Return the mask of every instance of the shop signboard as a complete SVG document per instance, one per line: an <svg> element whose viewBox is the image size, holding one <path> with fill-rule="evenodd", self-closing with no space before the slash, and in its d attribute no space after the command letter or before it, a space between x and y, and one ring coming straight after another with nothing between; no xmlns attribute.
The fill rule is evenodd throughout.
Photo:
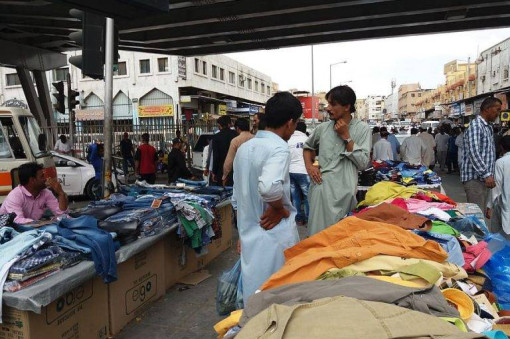
<svg viewBox="0 0 510 339"><path fill-rule="evenodd" d="M250 105L249 109L249 113L251 114L255 114L259 112L259 107L254 105Z"/></svg>
<svg viewBox="0 0 510 339"><path fill-rule="evenodd" d="M173 116L174 112L173 105L161 105L157 106L139 106L138 109L138 115L140 118L149 117L158 117Z"/></svg>
<svg viewBox="0 0 510 339"><path fill-rule="evenodd" d="M465 111L464 115L466 116L470 116L474 114L473 105L473 103L469 103L465 105Z"/></svg>
<svg viewBox="0 0 510 339"><path fill-rule="evenodd" d="M102 108L98 109L76 109L75 112L75 118L77 121L98 120L104 120L104 110L105 109Z"/></svg>
<svg viewBox="0 0 510 339"><path fill-rule="evenodd" d="M190 103L192 99L191 100L191 96L185 95L184 95L180 97L180 102L183 103Z"/></svg>
<svg viewBox="0 0 510 339"><path fill-rule="evenodd" d="M227 105L223 104L219 104L221 105L218 105L219 109L219 115L226 115L227 113Z"/></svg>
<svg viewBox="0 0 510 339"><path fill-rule="evenodd" d="M186 57L182 56L178 56L178 77L179 77L184 80L186 80Z"/></svg>
<svg viewBox="0 0 510 339"><path fill-rule="evenodd" d="M461 106L458 104L454 104L451 106L450 113L452 115L457 115L457 116L461 114Z"/></svg>

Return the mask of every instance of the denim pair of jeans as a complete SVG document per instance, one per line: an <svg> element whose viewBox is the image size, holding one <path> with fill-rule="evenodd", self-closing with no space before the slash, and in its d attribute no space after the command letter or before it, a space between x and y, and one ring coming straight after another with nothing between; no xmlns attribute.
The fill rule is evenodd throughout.
<svg viewBox="0 0 510 339"><path fill-rule="evenodd" d="M308 196L308 192L310 184L310 177L306 174L294 173L290 173L290 182L291 196L293 204L297 211L296 221L304 222L308 222L309 211ZM301 207L304 201L304 214Z"/></svg>
<svg viewBox="0 0 510 339"><path fill-rule="evenodd" d="M105 283L109 283L117 280L117 266L115 254L115 247L111 234L97 227L97 219L87 215L76 218L67 218L60 221L57 233L67 239L74 241L81 246L89 248L95 265L96 274L102 277Z"/></svg>

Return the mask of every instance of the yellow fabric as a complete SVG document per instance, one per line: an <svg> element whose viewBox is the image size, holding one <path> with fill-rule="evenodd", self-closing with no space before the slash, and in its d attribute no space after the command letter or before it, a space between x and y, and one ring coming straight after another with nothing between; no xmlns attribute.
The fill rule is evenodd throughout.
<svg viewBox="0 0 510 339"><path fill-rule="evenodd" d="M405 187L394 182L386 181L381 182L377 183L368 190L365 197L365 200L359 203L358 206L369 206L376 205L389 199L398 197L403 198L409 198L419 192L423 192L426 193L426 191L419 189L414 186Z"/></svg>
<svg viewBox="0 0 510 339"><path fill-rule="evenodd" d="M448 288L441 291L446 300L451 303L455 304L463 320L468 320L473 315L474 311L474 304L471 298L465 293L459 290L452 288Z"/></svg>
<svg viewBox="0 0 510 339"><path fill-rule="evenodd" d="M218 334L218 339L219 339L223 338L226 333L227 333L229 329L237 325L238 325L240 319L242 315L242 310L236 310L231 313L230 316L217 323L214 325L214 329Z"/></svg>
<svg viewBox="0 0 510 339"><path fill-rule="evenodd" d="M414 288L422 288L426 286L429 284L417 283L413 281L406 281L399 278L390 276L386 276L368 275L368 277L382 281L383 281L403 286ZM426 281L422 279L418 279L422 281L426 283Z"/></svg>

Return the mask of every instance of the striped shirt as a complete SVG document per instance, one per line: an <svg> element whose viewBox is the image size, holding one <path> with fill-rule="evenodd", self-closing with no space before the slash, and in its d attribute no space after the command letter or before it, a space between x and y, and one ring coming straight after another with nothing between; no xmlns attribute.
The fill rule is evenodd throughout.
<svg viewBox="0 0 510 339"><path fill-rule="evenodd" d="M463 144L464 154L464 160L461 167L461 181L465 182L473 179L482 181L490 176L494 176L494 172L496 157L495 143L494 140L492 126L479 115L472 121L465 133Z"/></svg>

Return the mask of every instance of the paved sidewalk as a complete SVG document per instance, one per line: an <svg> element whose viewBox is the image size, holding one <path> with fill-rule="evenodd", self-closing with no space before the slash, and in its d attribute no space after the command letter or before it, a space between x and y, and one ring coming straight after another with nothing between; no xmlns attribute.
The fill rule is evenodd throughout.
<svg viewBox="0 0 510 339"><path fill-rule="evenodd" d="M222 254L205 268L212 274L212 277L198 285L185 290L179 291L181 285L177 285L171 288L162 299L152 304L146 312L126 326L116 338L129 339L149 338L154 339L165 338L188 339L212 339L217 337L213 329L214 324L224 318L217 315L215 307L215 299L217 279L222 272L231 268L239 258L233 247ZM456 201L465 203L466 197L458 174L438 173L443 179L443 186L447 194ZM301 238L305 236L307 230L303 227L299 227ZM235 244L237 239L237 232L234 231Z"/></svg>

